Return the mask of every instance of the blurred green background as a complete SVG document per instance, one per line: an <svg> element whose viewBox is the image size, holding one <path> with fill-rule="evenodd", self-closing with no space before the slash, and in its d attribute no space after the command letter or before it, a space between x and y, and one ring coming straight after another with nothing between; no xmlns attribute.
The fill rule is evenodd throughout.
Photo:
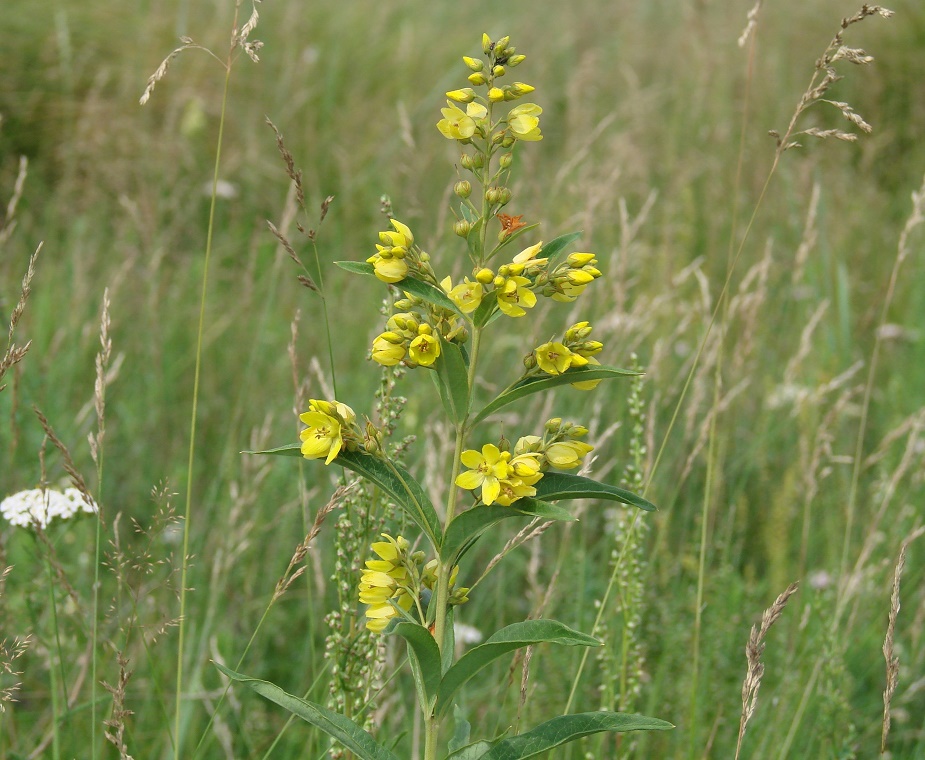
<svg viewBox="0 0 925 760"><path fill-rule="evenodd" d="M232 70L220 176L228 191L219 200L208 295L191 536L189 699L184 739L191 754L221 691L209 657L236 663L297 543L337 476L319 465L241 457L239 451L297 440L289 326L298 310L297 373L313 398L326 396L327 352L317 298L295 281L297 270L265 226L284 222L289 183L265 117L276 123L303 174L309 208L335 196L317 239L323 262L367 257L382 225L382 194L442 269L459 277L466 269L448 208L459 152L434 129L446 91L463 85L462 55L478 55L481 34L506 35L528 57L515 77L535 85L545 140L518 151L510 212L541 223L542 238L583 229L581 249L596 252L607 278L574 306L539 310L525 337L497 338L493 365L516 374L520 355L577 319L591 319L606 362L625 367L635 351L646 372L648 466L662 440L726 276L730 236L739 242L774 158L769 129L783 131L841 17L858 10L850 2L781 0L761 8L753 60L737 45L751 2L462 2L352 2L260 4L260 64L239 55ZM732 279L719 405L713 395L715 327L647 496L657 504L643 552L645 676L634 709L672 721L678 729L615 746L592 739L554 757L731 757L735 750L747 629L791 580L803 584L769 638L760 702L746 739L744 757L870 757L879 747L885 669L881 653L898 544L922 521L925 264L922 231L912 233L878 351L856 509L845 557L858 570L841 598L846 511L865 380L900 236L925 167L925 6L902 0L890 21L875 17L849 29L845 41L877 58L871 67L842 67L830 97L850 103L875 129L854 144L803 138L804 147L786 153L761 206ZM29 170L12 235L0 252L0 312L13 310L30 253L45 241L16 342L33 341L0 397L0 496L38 484L43 433L31 408L39 407L94 484L86 435L95 429L93 386L103 290L110 288L115 378L107 393L103 506L132 542L129 520L152 524L152 487L184 492L196 327L224 68L201 49L179 54L144 108L137 104L148 77L183 35L225 57L233 2L10 2L0 20L0 202L7 204L23 155ZM492 574L459 618L487 632L528 615L565 556L546 614L588 631L609 576L615 515L591 504L573 530L554 527ZM32 632L38 643L23 657L20 701L0 716L0 758L28 757L48 733L49 609L40 549L23 530L0 528L1 559L14 567L0 598L0 639ZM243 669L302 695L315 681L327 631L321 618L333 605L333 537L323 532L304 585L279 602ZM363 359L381 324L382 286L326 265L340 399L370 414L379 371ZM896 639L901 666L890 745L896 758L925 758L925 698L918 687L925 664L922 547L911 544ZM134 674L127 687L128 749L143 758L166 752L177 636L171 627L131 652ZM550 408L524 408L510 421L531 434L553 413L589 422L598 441L597 476L616 484L628 457L627 385L612 384L588 396L559 390ZM287 717L251 693L234 692L203 757L262 757ZM398 390L410 399L398 431L419 435L408 464L439 483L425 452L443 450L434 387L417 371ZM577 661L573 653L546 649L535 658L525 727L561 711ZM504 728L516 713L519 674L505 691L505 666L470 686L466 708L478 737ZM710 419L717 419L698 683L691 684L692 639ZM81 601L91 594L93 528L87 520L49 534ZM147 616L153 628L178 614L168 571L178 563L176 532L164 531L150 550L165 561L152 575ZM73 684L86 660L86 608L69 608L62 593L58 617ZM61 731L68 756L87 756L86 677ZM392 737L411 721L401 677L381 698L377 717ZM289 728L272 757L317 757L327 744L305 724ZM462 570L475 576L510 535L487 539ZM816 106L802 126L850 128L836 109ZM601 707L596 673L586 671L575 710ZM118 677L113 652L104 647L105 681ZM47 454L49 481L65 477L57 456ZM837 632L829 626L838 598L848 601ZM105 619L103 639L117 639L118 614ZM312 497L304 514L298 496L301 477ZM742 180L735 194L741 135ZM324 674L313 697L324 702Z"/></svg>

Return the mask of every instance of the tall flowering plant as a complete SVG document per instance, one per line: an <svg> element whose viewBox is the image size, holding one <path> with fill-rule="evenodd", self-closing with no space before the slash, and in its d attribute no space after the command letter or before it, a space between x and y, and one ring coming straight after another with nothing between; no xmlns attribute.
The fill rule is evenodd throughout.
<svg viewBox="0 0 925 760"><path fill-rule="evenodd" d="M338 262L347 271L373 276L400 291L381 333L372 341L371 360L387 367L399 364L433 374L445 413L455 433L454 455L447 465L451 486L442 520L425 489L409 472L387 456L383 432L369 418L361 425L354 410L339 400L312 400L302 415L301 441L262 453L299 456L350 469L387 493L421 533L420 540L386 534L371 546L372 557L365 561L357 591L368 630L405 639L425 729L424 760L464 760L530 757L577 738L599 732L671 728L670 724L654 718L603 711L559 716L522 734L493 741L474 741L458 729L446 750L440 742L440 728L465 684L493 661L517 649L545 642L566 646L599 647L598 640L554 620L532 620L510 624L456 659L453 621L454 609L468 601L468 589L458 581L462 557L493 525L526 518L566 521L574 519L561 503L586 498L615 501L647 511L655 508L635 493L574 474L592 449L585 426L555 418L511 441L490 425L491 414L526 397L567 384L588 392L603 381L637 374L600 363L601 342L591 339L592 327L587 320L569 326L560 337L532 348L523 358L523 369L495 398L484 400L476 392L483 343L493 328L508 333L545 298L570 304L602 275L595 254L571 250L579 232L544 241L537 239L537 226L502 211L513 199L508 183L520 144L541 141L541 106L521 100L535 89L524 82L503 83L509 72L525 60L505 38L494 41L484 35L481 58L463 57L470 86L450 91L437 130L462 148L459 164L470 178L456 181L453 233L460 237L471 261L471 273L458 282L440 274L408 225L392 217L365 262ZM394 760L397 756L349 718L288 694L272 684L219 668L231 678L242 682L331 735L361 759Z"/></svg>

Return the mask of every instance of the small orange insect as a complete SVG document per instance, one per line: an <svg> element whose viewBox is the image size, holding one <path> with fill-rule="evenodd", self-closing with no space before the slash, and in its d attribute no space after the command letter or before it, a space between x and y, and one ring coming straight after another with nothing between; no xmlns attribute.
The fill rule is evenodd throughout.
<svg viewBox="0 0 925 760"><path fill-rule="evenodd" d="M523 215L512 216L500 213L496 215L502 226L502 231L505 235L509 235L518 229L526 226L526 223L522 221Z"/></svg>

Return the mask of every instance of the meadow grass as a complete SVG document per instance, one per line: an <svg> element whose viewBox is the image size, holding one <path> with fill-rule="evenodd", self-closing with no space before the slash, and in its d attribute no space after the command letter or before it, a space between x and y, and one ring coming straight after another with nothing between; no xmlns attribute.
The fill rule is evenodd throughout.
<svg viewBox="0 0 925 760"><path fill-rule="evenodd" d="M607 654L573 683L581 654L547 648L468 687L460 706L484 733L532 725L555 711L626 707L676 723L676 731L585 742L555 757L870 757L880 751L887 672L895 673L887 747L895 758L925 758L922 540L903 543L922 523L925 381L923 233L909 198L925 174L924 11L915 2L896 2L893 21L869 20L846 33L877 62L848 70L828 96L852 104L875 128L855 144L811 139L783 156L745 241L716 326L707 331L730 267L775 156L769 129L784 131L819 55L854 2L768 3L758 15L753 63L736 43L749 11L745 4L584 2L537 11L533 2L261 4L261 62L238 60L231 76L219 177L232 191L217 198L204 323L194 476L191 483L182 701L175 700L184 503L198 314L224 71L204 53L178 55L144 109L136 105L147 78L183 34L215 50L227 44L234 4L40 3L7 8L8 60L0 90L0 201L14 196L22 154L30 160L19 203L0 228L0 314L15 312L31 254L44 241L13 342L32 345L0 382L0 495L68 478L32 407L40 408L100 503L104 518L50 526L43 540L11 526L0 529L0 692L21 683L0 717L0 758L54 757L194 757L230 757L321 757L328 741L287 717L251 693L228 693L209 659L235 666L264 615L242 669L325 703L330 675L324 616L339 605L333 513L310 545L303 541L341 479L327 470L238 454L297 439L296 398L327 397L332 381L320 303L265 222L271 219L307 262L314 254L293 226L315 227L334 334L333 357L339 399L370 399L380 383L372 366L357 368L377 322L382 290L329 264L368 256L384 193L435 256L455 251L447 207L457 156L433 127L463 56L480 33L513 34L530 53L532 81L542 94L544 142L518 155L517 213L544 220L544 238L577 228L609 273L608 289L589 295L595 331L613 364L626 365L635 351L646 370L643 415L625 383L591 397L559 391L550 410L515 407L510 423L581 414L594 420L595 476L616 484L636 452L645 483L664 438L664 452L646 495L659 506L630 554L625 516L587 503L578 524L529 538L480 584L458 620L486 631L539 610L588 632L600 615ZM408 757L416 742L403 650L390 644L369 655L377 665L370 716ZM396 432L418 436L405 457L416 470L450 458L433 414L437 402L430 381L410 373L394 391L407 398ZM759 700L744 726L742 682L760 671L748 630L794 581L801 585L766 636ZM301 173L308 215L294 214L286 171L265 115L277 125ZM111 353L102 372L105 408L99 411L100 317L108 288ZM625 585L629 556L640 601L604 597L614 566ZM483 568L514 534L487 535L467 561ZM301 545L306 570L274 601L277 584ZM806 126L851 129L832 108L811 111ZM104 469L85 440L105 417ZM497 344L489 361L517 365L510 345ZM373 534L388 515L372 509L359 529ZM638 689L629 696L623 667L630 650ZM902 598L890 599L903 546ZM537 323L537 340L554 330L552 319ZM335 196L322 226L318 210L329 194ZM103 557L93 556L98 523Z"/></svg>

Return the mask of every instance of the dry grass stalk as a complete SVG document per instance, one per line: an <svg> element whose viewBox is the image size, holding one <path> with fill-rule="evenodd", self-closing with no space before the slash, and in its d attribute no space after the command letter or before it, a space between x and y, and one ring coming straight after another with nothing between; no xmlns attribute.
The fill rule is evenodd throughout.
<svg viewBox="0 0 925 760"><path fill-rule="evenodd" d="M19 363L27 353L31 345L31 340L21 347L13 343L15 329L24 311L26 303L31 292L31 283L35 273L35 266L38 255L44 243L40 243L30 258L26 273L22 281L20 296L11 314L9 325L7 346L3 356L0 360L0 380L10 368ZM6 385L0 385L1 392Z"/></svg>
<svg viewBox="0 0 925 760"><path fill-rule="evenodd" d="M119 677L115 687L104 681L102 685L113 697L112 716L104 722L106 729L104 733L105 738L118 749L120 760L134 760L129 754L124 740L125 726L125 719L134 712L125 708L126 687L132 675L132 671L127 670L128 661L122 652L117 652L117 658L119 669Z"/></svg>
<svg viewBox="0 0 925 760"><path fill-rule="evenodd" d="M13 191L7 205L4 219L0 223L0 248L3 248L12 235L16 225L15 215L18 204L21 199L25 182L28 172L28 159L24 156L20 156L19 167L17 177L14 183Z"/></svg>
<svg viewBox="0 0 925 760"><path fill-rule="evenodd" d="M737 43L740 48L744 48L757 26L757 18L761 8L763 0L756 0L755 4L749 11L747 15L747 22L745 27L738 39Z"/></svg>
<svg viewBox="0 0 925 760"><path fill-rule="evenodd" d="M275 603L289 588L295 580L305 572L306 566L302 564L306 557L313 541L317 537L326 518L339 504L343 497L356 486L356 480L346 486L342 486L336 489L327 503L322 507L317 512L312 526L302 542L297 546L283 575L277 582L271 602Z"/></svg>
<svg viewBox="0 0 925 760"><path fill-rule="evenodd" d="M535 518L529 523L507 542L500 552L489 562L482 574L470 587L470 591L475 588L508 553L514 549L543 534L553 524L553 520L541 523L539 518Z"/></svg>
<svg viewBox="0 0 925 760"><path fill-rule="evenodd" d="M99 513L95 500L90 492L85 480L76 467L68 449L56 435L46 417L37 407L33 408L47 437L61 454L64 461L63 466L70 479L73 486L80 492L86 503L94 506Z"/></svg>
<svg viewBox="0 0 925 760"><path fill-rule="evenodd" d="M94 405L98 423L96 435L91 432L88 436L91 456L98 469L101 465L100 455L105 434L105 390L112 378L107 377L107 372L111 356L112 342L109 333L111 323L110 316L110 307L111 303L108 287L104 291L100 330L100 341L101 347L95 359L96 376L94 387Z"/></svg>
<svg viewBox="0 0 925 760"><path fill-rule="evenodd" d="M747 725L756 710L758 692L765 668L761 658L765 645L764 640L770 628L780 617L789 599L798 589L798 583L792 583L774 602L763 614L760 626L753 626L746 647L747 671L742 690L742 708L735 759L738 760Z"/></svg>

